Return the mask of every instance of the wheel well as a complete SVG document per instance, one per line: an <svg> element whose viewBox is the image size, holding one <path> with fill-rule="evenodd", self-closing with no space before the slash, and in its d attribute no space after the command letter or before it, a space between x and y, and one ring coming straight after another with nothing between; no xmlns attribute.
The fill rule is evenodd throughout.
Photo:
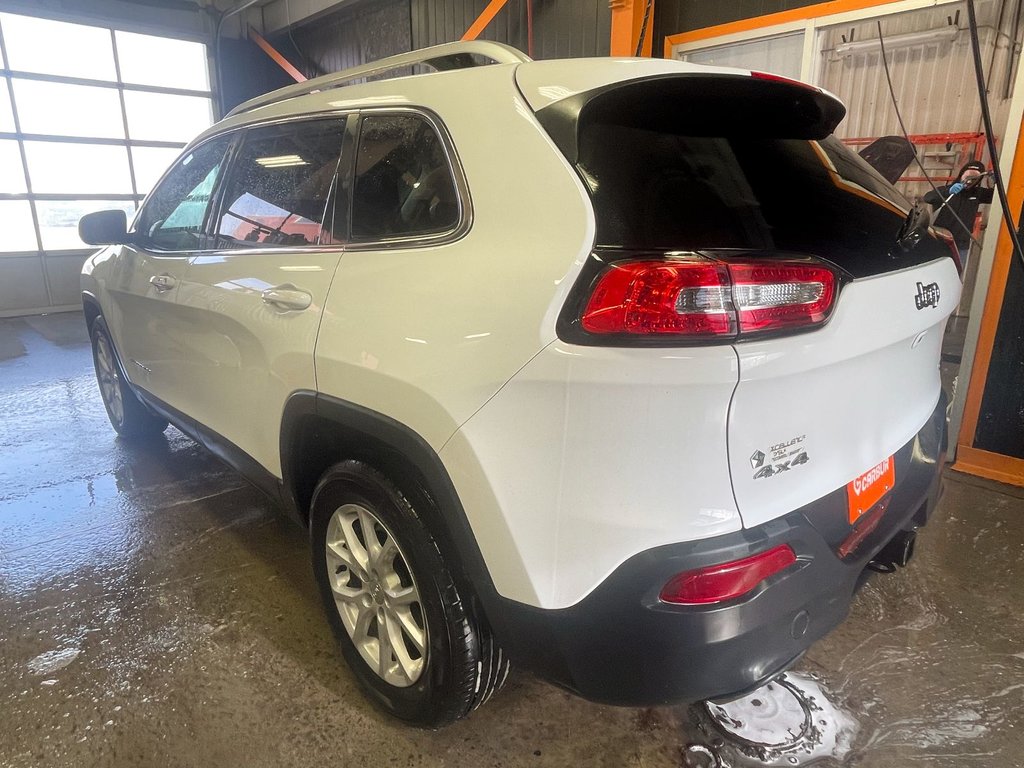
<svg viewBox="0 0 1024 768"><path fill-rule="evenodd" d="M345 460L362 461L386 475L408 499L434 537L460 588L477 606L482 618L487 613L480 598L489 604L495 592L490 576L454 488L436 453L416 434L381 415L358 409L349 413L356 426L314 413L307 413L293 420L284 433L282 451L285 498L293 503L300 518L308 527L311 502L318 480L330 466Z"/></svg>

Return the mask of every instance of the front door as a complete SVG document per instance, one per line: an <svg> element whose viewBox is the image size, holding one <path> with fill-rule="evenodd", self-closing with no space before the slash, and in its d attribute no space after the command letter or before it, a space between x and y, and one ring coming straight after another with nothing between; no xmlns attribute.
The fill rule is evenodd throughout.
<svg viewBox="0 0 1024 768"><path fill-rule="evenodd" d="M180 158L148 198L135 222L133 244L120 246L108 285L110 304L107 319L127 375L134 384L180 411L186 400L184 388L188 386L179 375L188 340L183 334L183 326L177 303L178 294L191 257L204 245L204 222L213 190L221 170L230 137L218 137L204 143Z"/></svg>
<svg viewBox="0 0 1024 768"><path fill-rule="evenodd" d="M347 134L344 115L249 128L243 136L225 183L217 221L211 225L213 250L197 255L191 262L177 299L187 327L188 355L181 372L189 380L190 396L187 412L203 426L253 458L269 472L281 477L279 429L286 401L294 391L316 389L313 354L323 306L340 258L345 204L334 205L334 185Z"/></svg>

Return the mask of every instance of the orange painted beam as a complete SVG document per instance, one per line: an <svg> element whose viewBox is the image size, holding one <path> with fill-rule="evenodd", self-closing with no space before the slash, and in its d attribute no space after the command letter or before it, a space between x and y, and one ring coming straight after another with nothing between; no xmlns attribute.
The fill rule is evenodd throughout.
<svg viewBox="0 0 1024 768"><path fill-rule="evenodd" d="M957 457L952 469L968 474L1017 486L1024 486L1024 460L990 452L966 446L958 446Z"/></svg>
<svg viewBox="0 0 1024 768"><path fill-rule="evenodd" d="M956 467L988 478L993 476L975 470L986 467L990 472L1015 472L1020 474L1019 484L1024 484L1024 461L984 451L973 447L996 334L1004 300L1008 274L1014 259L1014 247L1003 221L998 221L999 231L972 369L966 393L964 414L958 439ZM1006 188L1009 210L1012 218L1016 217L1024 202L1024 132L1020 133L1015 150L1014 160Z"/></svg>
<svg viewBox="0 0 1024 768"><path fill-rule="evenodd" d="M295 67L263 37L254 29L251 26L248 31L250 37L268 56L291 76L297 82L304 82L308 78Z"/></svg>
<svg viewBox="0 0 1024 768"><path fill-rule="evenodd" d="M890 4L899 0L830 0L830 1L787 11L755 17L667 36L665 40L665 58L671 58L673 45L696 42L726 35L756 30L790 22L816 18L865 9Z"/></svg>
<svg viewBox="0 0 1024 768"><path fill-rule="evenodd" d="M653 0L649 11L647 11L647 0L611 0L611 23L610 56L635 57L643 22L644 14L648 12L648 22L641 56L651 56L652 50L654 13Z"/></svg>
<svg viewBox="0 0 1024 768"><path fill-rule="evenodd" d="M491 0L474 22L470 26L461 38L462 41L475 41L482 32L502 8L506 5L508 0Z"/></svg>

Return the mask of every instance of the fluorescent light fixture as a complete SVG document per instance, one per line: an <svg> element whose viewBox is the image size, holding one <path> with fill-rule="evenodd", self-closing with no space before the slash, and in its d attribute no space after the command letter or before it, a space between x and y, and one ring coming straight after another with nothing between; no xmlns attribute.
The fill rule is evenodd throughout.
<svg viewBox="0 0 1024 768"><path fill-rule="evenodd" d="M266 168L276 168L306 165L310 164L300 156L292 154L293 155L286 155L257 158L256 163Z"/></svg>
<svg viewBox="0 0 1024 768"><path fill-rule="evenodd" d="M883 38L886 50L902 48L930 43L952 42L960 31L958 26L950 25L935 29L896 35ZM841 56L876 50L880 49L879 40L876 36L857 41L839 44L834 49L834 53Z"/></svg>

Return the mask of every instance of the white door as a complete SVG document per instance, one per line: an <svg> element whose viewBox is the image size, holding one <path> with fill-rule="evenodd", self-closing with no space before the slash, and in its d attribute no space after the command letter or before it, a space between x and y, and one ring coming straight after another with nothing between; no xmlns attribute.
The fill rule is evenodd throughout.
<svg viewBox="0 0 1024 768"><path fill-rule="evenodd" d="M119 246L107 285L109 300L107 319L128 378L135 384L179 411L184 401L180 368L188 343L177 304L178 293L190 259L204 244L203 230L212 193L220 173L230 137L218 137L202 144L179 159L148 198L134 224L134 245Z"/></svg>
<svg viewBox="0 0 1024 768"><path fill-rule="evenodd" d="M313 354L323 306L340 258L345 203L335 206L334 186L346 133L346 117L338 116L248 128L231 164L212 234L213 250L195 255L179 288L178 303L187 336L186 358L180 372L188 380L186 412L202 425L247 454L278 478L281 474L278 428L288 397L298 390L316 390Z"/></svg>

